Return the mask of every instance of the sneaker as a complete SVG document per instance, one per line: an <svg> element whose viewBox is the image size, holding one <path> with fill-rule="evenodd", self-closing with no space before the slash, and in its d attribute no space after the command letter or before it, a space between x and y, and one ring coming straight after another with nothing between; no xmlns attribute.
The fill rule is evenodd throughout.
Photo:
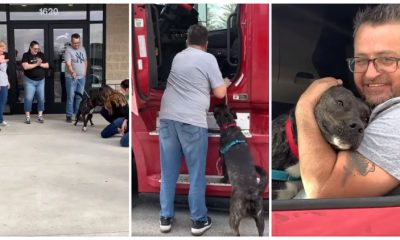
<svg viewBox="0 0 400 240"><path fill-rule="evenodd" d="M38 116L38 122L40 123L44 123L44 121L43 116Z"/></svg>
<svg viewBox="0 0 400 240"><path fill-rule="evenodd" d="M0 126L7 126L9 124L5 121L4 121L0 123Z"/></svg>
<svg viewBox="0 0 400 240"><path fill-rule="evenodd" d="M160 217L160 231L163 233L167 233L171 231L172 226L173 218L169 217Z"/></svg>
<svg viewBox="0 0 400 240"><path fill-rule="evenodd" d="M66 122L71 123L72 122L72 118L69 116L66 117Z"/></svg>
<svg viewBox="0 0 400 240"><path fill-rule="evenodd" d="M211 219L210 217L207 217L207 220L203 221L193 221L192 219L192 224L191 231L192 235L196 236L200 236L204 234L208 229L210 229L212 224Z"/></svg>
<svg viewBox="0 0 400 240"><path fill-rule="evenodd" d="M31 122L30 117L28 116L26 116L25 124L26 122L26 124L30 124Z"/></svg>

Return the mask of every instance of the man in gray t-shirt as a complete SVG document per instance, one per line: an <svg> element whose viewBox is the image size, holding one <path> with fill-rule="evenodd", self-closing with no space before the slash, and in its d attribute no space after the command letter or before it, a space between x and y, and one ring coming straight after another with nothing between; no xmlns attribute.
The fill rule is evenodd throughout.
<svg viewBox="0 0 400 240"><path fill-rule="evenodd" d="M192 223L191 231L193 235L201 235L211 227L211 220L207 215L207 209L205 205L205 190L206 184L205 171L208 142L208 134L206 118L210 103L210 90L218 98L225 98L228 81L224 82L215 57L206 52L208 35L206 28L198 25L193 25L188 29L187 48L176 55L173 61L166 88L163 96L159 115L160 121L160 137L161 180L160 199L161 210L160 215L160 232L167 232L171 230L174 214L175 185L178 178L182 156L184 156L189 173L190 184L189 201Z"/></svg>
<svg viewBox="0 0 400 240"><path fill-rule="evenodd" d="M400 113L400 70L399 66L400 56L400 47L398 43L400 38L400 5L379 5L373 8L367 8L357 13L354 24L354 57L348 59L349 68L354 74L354 80L358 91L363 98L373 109L368 125L364 132L364 137L358 149L354 151L343 151L335 152L323 139L316 123L313 110L320 97L329 87L341 84L341 81L333 78L326 78L314 81L311 85L301 96L296 106L296 116L301 176L307 198L363 197L381 196L386 194L398 186L400 182L400 129L399 125ZM344 101L338 107L346 107L346 102Z"/></svg>
<svg viewBox="0 0 400 240"><path fill-rule="evenodd" d="M65 52L64 59L66 63L66 73L65 71L66 85L67 98L66 107L66 122L72 122L72 115L77 113L83 94L86 81L87 65L87 57L85 49L81 44L81 39L79 34L75 33L71 35L71 46L67 48ZM76 96L76 92L80 93L80 96Z"/></svg>

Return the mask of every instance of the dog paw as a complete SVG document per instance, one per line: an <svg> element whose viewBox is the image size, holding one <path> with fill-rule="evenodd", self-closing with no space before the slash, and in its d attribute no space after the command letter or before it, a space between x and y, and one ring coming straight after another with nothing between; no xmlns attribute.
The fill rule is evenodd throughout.
<svg viewBox="0 0 400 240"><path fill-rule="evenodd" d="M91 124L91 127L95 127L95 125L93 124Z"/></svg>
<svg viewBox="0 0 400 240"><path fill-rule="evenodd" d="M86 129L88 128L84 127L83 126L82 131L86 132L88 130Z"/></svg>

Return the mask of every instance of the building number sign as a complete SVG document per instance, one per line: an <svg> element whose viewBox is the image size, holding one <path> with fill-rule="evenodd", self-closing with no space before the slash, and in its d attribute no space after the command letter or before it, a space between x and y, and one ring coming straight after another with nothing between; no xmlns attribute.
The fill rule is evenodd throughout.
<svg viewBox="0 0 400 240"><path fill-rule="evenodd" d="M59 11L58 8L41 8L39 9L40 15L45 15L43 16L50 15L58 15Z"/></svg>

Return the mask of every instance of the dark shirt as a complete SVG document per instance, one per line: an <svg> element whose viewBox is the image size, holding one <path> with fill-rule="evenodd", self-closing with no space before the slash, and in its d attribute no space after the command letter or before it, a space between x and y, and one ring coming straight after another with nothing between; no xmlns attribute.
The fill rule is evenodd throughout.
<svg viewBox="0 0 400 240"><path fill-rule="evenodd" d="M45 77L45 69L41 67L38 66L34 68L29 70L24 70L24 72L25 76L32 80L38 81L44 79ZM34 64L37 62L37 58L41 58L42 59L42 63L47 63L47 61L43 53L42 52L38 52L37 55L32 55L30 51L24 53L22 59L22 63L26 62L30 64Z"/></svg>
<svg viewBox="0 0 400 240"><path fill-rule="evenodd" d="M114 102L111 103L112 106L114 119L121 118L119 117L123 117L128 120L129 120L129 105L127 104L124 106L116 106Z"/></svg>

